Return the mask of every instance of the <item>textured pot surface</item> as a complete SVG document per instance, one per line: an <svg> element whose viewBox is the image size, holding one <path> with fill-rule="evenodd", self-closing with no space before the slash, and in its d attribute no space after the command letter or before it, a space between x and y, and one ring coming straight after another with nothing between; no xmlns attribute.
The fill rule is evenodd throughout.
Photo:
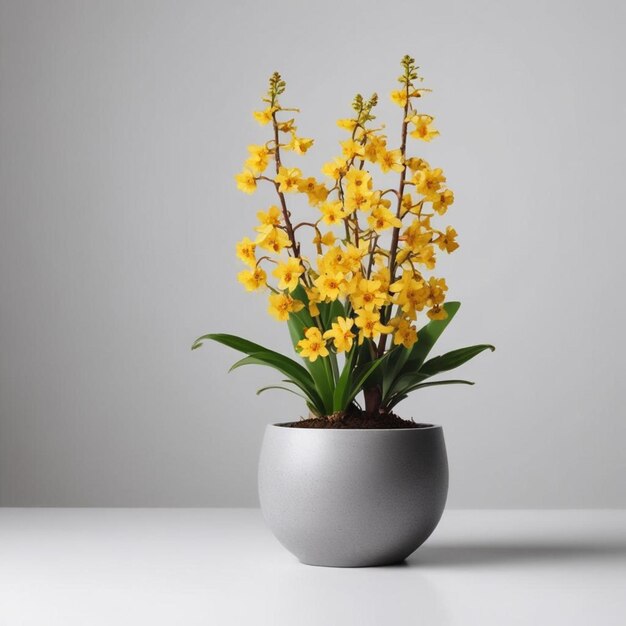
<svg viewBox="0 0 626 626"><path fill-rule="evenodd" d="M262 511L270 528L279 541L305 564L350 567L382 565L402 561L420 546L434 530L444 510L448 486L448 465L442 428L437 426L415 429L313 429L291 428L276 424L267 426L262 447L259 468L259 493Z"/></svg>

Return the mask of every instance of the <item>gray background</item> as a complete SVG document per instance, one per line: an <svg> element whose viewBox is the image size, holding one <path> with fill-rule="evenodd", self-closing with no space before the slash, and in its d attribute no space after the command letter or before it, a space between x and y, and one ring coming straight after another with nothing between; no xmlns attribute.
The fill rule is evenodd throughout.
<svg viewBox="0 0 626 626"><path fill-rule="evenodd" d="M246 144L262 140L265 132L250 118L272 70L279 69L288 81L288 102L302 107L300 131L319 140L309 159L297 163L314 174L342 137L333 120L345 116L355 91L382 93L380 115L396 133L400 113L388 100L403 53L415 55L434 93L424 106L436 115L443 136L421 153L445 168L458 200L448 215L463 246L441 270L464 307L442 341L442 350L489 340L499 349L467 365L462 373L477 386L436 389L414 395L401 406L404 415L445 425L452 471L450 507L625 507L624 448L626 425L622 399L624 364L624 138L625 11L621 2L422 2L0 2L0 505L254 505L257 454L265 423L298 417L302 407L288 395L254 396L254 389L275 379L271 371L251 368L225 373L236 354L216 345L190 353L191 340L205 331L230 331L282 349L289 346L285 327L266 316L264 298L245 293L237 283L233 244L251 229L265 198L239 195L231 178L244 159Z"/></svg>

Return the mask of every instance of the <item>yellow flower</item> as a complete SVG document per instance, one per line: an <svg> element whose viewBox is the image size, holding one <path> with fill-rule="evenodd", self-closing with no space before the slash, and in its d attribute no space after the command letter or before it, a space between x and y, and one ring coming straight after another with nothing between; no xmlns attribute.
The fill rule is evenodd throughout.
<svg viewBox="0 0 626 626"><path fill-rule="evenodd" d="M372 163L376 163L379 159L381 154L386 153L386 138L383 136L379 136L370 134L364 149L364 158Z"/></svg>
<svg viewBox="0 0 626 626"><path fill-rule="evenodd" d="M434 249L432 245L426 245L420 249L418 253L413 256L414 262L426 266L427 269L433 269L436 264L436 258Z"/></svg>
<svg viewBox="0 0 626 626"><path fill-rule="evenodd" d="M256 265L256 261L255 252L256 244L247 237L245 237L242 241L236 244L236 253L238 258L244 262L247 266L253 267Z"/></svg>
<svg viewBox="0 0 626 626"><path fill-rule="evenodd" d="M390 325L394 327L395 330L393 340L394 345L402 345L406 348L409 349L415 344L418 339L417 332L414 326L411 325L409 321L403 318L395 318L390 321Z"/></svg>
<svg viewBox="0 0 626 626"><path fill-rule="evenodd" d="M427 316L432 320L443 320L447 319L448 315L444 308L437 305L431 309L427 312Z"/></svg>
<svg viewBox="0 0 626 626"><path fill-rule="evenodd" d="M345 209L347 214L352 214L356 209L366 212L370 210L371 206L370 201L372 197L372 193L371 190L352 187L346 190L345 203Z"/></svg>
<svg viewBox="0 0 626 626"><path fill-rule="evenodd" d="M314 144L314 140L310 138L299 138L292 132L292 138L289 144L285 145L285 149L294 151L296 153L302 155L306 153L309 148Z"/></svg>
<svg viewBox="0 0 626 626"><path fill-rule="evenodd" d="M449 226L448 226L445 233L440 233L439 237L433 242L438 245L441 250L445 250L448 254L459 248L459 244L456 241L457 233L455 229Z"/></svg>
<svg viewBox="0 0 626 626"><path fill-rule="evenodd" d="M312 243L315 245L319 245L330 246L334 245L336 238L333 232L329 231L321 235L316 234L314 238Z"/></svg>
<svg viewBox="0 0 626 626"><path fill-rule="evenodd" d="M364 156L363 146L351 139L340 142L340 144L342 147L343 156L348 160L353 158L357 156Z"/></svg>
<svg viewBox="0 0 626 626"><path fill-rule="evenodd" d="M261 211L257 212L257 218L260 222L260 226L255 229L259 232L263 232L265 226L277 226L280 224L281 212L277 206L273 205L269 207L268 212Z"/></svg>
<svg viewBox="0 0 626 626"><path fill-rule="evenodd" d="M429 230L424 229L423 224L417 219L414 220L403 232L400 238L406 245L409 250L413 252L419 252L423 247L431 242L432 234Z"/></svg>
<svg viewBox="0 0 626 626"><path fill-rule="evenodd" d="M295 120L293 118L286 121L277 123L278 130L284 133L293 133L297 130L294 124Z"/></svg>
<svg viewBox="0 0 626 626"><path fill-rule="evenodd" d="M257 266L252 271L246 270L239 272L237 277L239 282L243 284L247 291L254 291L266 285L266 272L261 268Z"/></svg>
<svg viewBox="0 0 626 626"><path fill-rule="evenodd" d="M306 289L306 292L309 303L308 309L311 316L316 317L320 315L319 309L317 305L321 302L319 291L316 287L310 289Z"/></svg>
<svg viewBox="0 0 626 626"><path fill-rule="evenodd" d="M314 282L315 286L318 288L321 299L325 301L335 301L339 296L344 284L344 275L340 271L339 273L331 274L325 273L320 275Z"/></svg>
<svg viewBox="0 0 626 626"><path fill-rule="evenodd" d="M327 357L329 353L324 340L322 337L320 329L316 327L310 327L305 332L305 338L296 343L302 357L307 357L312 363L319 357Z"/></svg>
<svg viewBox="0 0 626 626"><path fill-rule="evenodd" d="M393 283L388 290L396 294L395 302L401 309L405 315L412 319L416 318L416 311L422 311L426 305L430 294L430 289L413 271L405 270L400 280Z"/></svg>
<svg viewBox="0 0 626 626"><path fill-rule="evenodd" d="M393 331L393 326L383 325L380 321L380 316L379 312L369 311L365 309L360 309L356 311L357 316L355 320L355 325L360 329L358 342L360 346L365 338L374 339L382 333L389 333Z"/></svg>
<svg viewBox="0 0 626 626"><path fill-rule="evenodd" d="M415 157L408 158L406 161L407 166L414 172L421 170L430 169L429 163L423 159Z"/></svg>
<svg viewBox="0 0 626 626"><path fill-rule="evenodd" d="M351 318L336 317L336 322L332 323L331 329L324 333L323 338L327 340L332 339L337 352L349 352L352 347L355 335L351 330L354 323Z"/></svg>
<svg viewBox="0 0 626 626"><path fill-rule="evenodd" d="M432 277L428 280L428 286L430 291L427 302L428 306L437 306L443 304L445 297L445 293L448 289L445 279Z"/></svg>
<svg viewBox="0 0 626 626"><path fill-rule="evenodd" d="M391 170L397 172L403 171L404 167L402 159L402 153L400 149L397 150L385 151L379 154L378 162L383 173L385 173Z"/></svg>
<svg viewBox="0 0 626 626"><path fill-rule="evenodd" d="M434 119L434 118L428 115L422 115L414 115L410 117L409 122L415 125L415 129L410 134L411 137L425 141L430 142L434 137L439 135L440 132L430 127Z"/></svg>
<svg viewBox="0 0 626 626"><path fill-rule="evenodd" d="M268 312L279 321L287 321L290 313L298 312L304 308L304 303L298 300L294 300L289 294L280 293L270 295L269 302Z"/></svg>
<svg viewBox="0 0 626 626"><path fill-rule="evenodd" d="M235 175L235 179L237 183L237 188L245 193L252 194L256 190L257 186L256 180L253 172L249 170L245 170L240 173Z"/></svg>
<svg viewBox="0 0 626 626"><path fill-rule="evenodd" d="M298 286L299 278L305 271L298 258L290 257L287 261L278 265L272 272L273 276L279 279L278 286L279 289L293 291Z"/></svg>
<svg viewBox="0 0 626 626"><path fill-rule="evenodd" d="M449 206L453 204L454 200L454 195L452 191L447 189L438 193L432 200L433 209L440 215L444 215L446 212Z"/></svg>
<svg viewBox="0 0 626 626"><path fill-rule="evenodd" d="M313 176L305 179L301 179L298 184L298 190L302 193L307 193L309 203L313 206L317 206L326 199L329 193L328 189L322 184L317 182L317 181Z"/></svg>
<svg viewBox="0 0 626 626"><path fill-rule="evenodd" d="M346 244L343 256L343 266L346 271L355 273L361 271L361 263L368 251L369 246L369 242L361 240L358 246L351 243Z"/></svg>
<svg viewBox="0 0 626 626"><path fill-rule="evenodd" d="M356 126L357 122L353 119L346 118L344 119L340 119L336 122L338 127L348 131L350 132L353 131Z"/></svg>
<svg viewBox="0 0 626 626"><path fill-rule="evenodd" d="M361 170L351 167L345 175L344 179L349 190L358 190L362 191L371 189L372 183L371 175L366 170Z"/></svg>
<svg viewBox="0 0 626 626"><path fill-rule="evenodd" d="M270 226L265 226L256 239L255 243L264 249L277 254L281 252L285 248L290 247L291 243L289 237L282 229Z"/></svg>
<svg viewBox="0 0 626 626"><path fill-rule="evenodd" d="M273 109L269 107L262 111L253 111L253 115L256 121L262 126L267 124L272 121L272 117Z"/></svg>
<svg viewBox="0 0 626 626"><path fill-rule="evenodd" d="M324 164L321 170L323 174L335 180L337 180L345 174L347 167L347 163L345 159L339 158L335 158L334 160Z"/></svg>
<svg viewBox="0 0 626 626"><path fill-rule="evenodd" d="M264 145L249 145L247 149L250 155L245 164L250 170L260 174L266 169L269 162L270 150Z"/></svg>
<svg viewBox="0 0 626 626"><path fill-rule="evenodd" d="M446 178L440 168L437 168L433 170L430 169L418 170L413 178L418 192L426 197L426 198L435 200L439 198L439 191L442 184L446 182Z"/></svg>
<svg viewBox="0 0 626 626"><path fill-rule="evenodd" d="M380 281L363 278L359 280L356 291L351 295L350 299L355 310L362 309L372 311L379 308L385 304L387 300L387 294L380 290L381 286Z"/></svg>
<svg viewBox="0 0 626 626"><path fill-rule="evenodd" d="M371 229L378 233L380 233L390 228L400 228L402 224L400 220L395 215L391 210L383 206L379 206L374 208L368 218L368 223Z"/></svg>
<svg viewBox="0 0 626 626"><path fill-rule="evenodd" d="M401 90L396 90L392 91L390 95L393 102L402 108L406 106L408 100L407 95L406 88Z"/></svg>
<svg viewBox="0 0 626 626"><path fill-rule="evenodd" d="M336 201L332 202L325 202L320 206L320 210L323 216L322 220L325 224L332 225L339 223L345 216L345 215L342 209L342 205L340 201Z"/></svg>
<svg viewBox="0 0 626 626"><path fill-rule="evenodd" d="M278 173L275 178L275 182L279 184L279 191L284 193L287 192L298 192L298 185L301 178L301 170L297 168L288 168L281 166Z"/></svg>

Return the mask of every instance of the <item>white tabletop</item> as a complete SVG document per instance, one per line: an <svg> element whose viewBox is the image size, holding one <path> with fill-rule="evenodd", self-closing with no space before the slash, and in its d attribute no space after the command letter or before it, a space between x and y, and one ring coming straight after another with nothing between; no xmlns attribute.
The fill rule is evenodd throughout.
<svg viewBox="0 0 626 626"><path fill-rule="evenodd" d="M321 568L302 565L279 545L263 524L259 511L251 509L0 509L0 625L5 626L40 625L45 626L192 625L382 625L484 625L510 626L517 625L626 625L626 511L447 511L432 538L405 563L394 567L354 569Z"/></svg>

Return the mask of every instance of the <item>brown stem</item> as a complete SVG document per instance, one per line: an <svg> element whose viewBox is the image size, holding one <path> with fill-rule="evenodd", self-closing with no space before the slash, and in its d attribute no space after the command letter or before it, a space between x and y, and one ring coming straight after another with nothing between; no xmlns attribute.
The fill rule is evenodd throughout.
<svg viewBox="0 0 626 626"><path fill-rule="evenodd" d="M365 403L365 411L368 416L378 417L380 414L380 409L382 401L382 395L380 387L377 386L364 389L363 391Z"/></svg>
<svg viewBox="0 0 626 626"><path fill-rule="evenodd" d="M293 252L296 257L300 257L300 247L296 240L294 230L290 218L284 195L279 189L279 184L274 181L275 187L280 200L283 216ZM279 132L276 117L276 111L272 111L272 116L274 135L275 151L274 155L276 174L278 174L282 163L281 164L279 141Z"/></svg>
<svg viewBox="0 0 626 626"><path fill-rule="evenodd" d="M398 192L396 216L399 220L401 218L402 200L404 194L407 166L405 162L406 158L406 148L408 124L407 119L409 104L409 83L407 79L406 86L406 102L403 109L402 136L401 137L401 154L403 162L403 168L401 172ZM389 266L390 274L390 286L394 281L395 277L396 265L397 251L399 239L400 227L394 227L392 237L390 252ZM378 347L378 355L382 356L385 350L387 335L382 333Z"/></svg>

